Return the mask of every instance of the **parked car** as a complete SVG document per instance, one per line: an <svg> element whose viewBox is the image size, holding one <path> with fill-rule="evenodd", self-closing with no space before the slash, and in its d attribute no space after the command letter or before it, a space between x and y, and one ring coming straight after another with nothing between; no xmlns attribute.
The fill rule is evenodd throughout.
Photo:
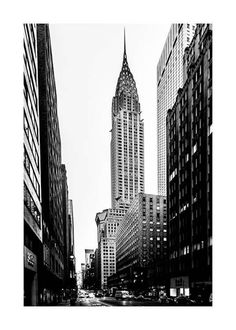
<svg viewBox="0 0 236 330"><path fill-rule="evenodd" d="M212 305L213 301L213 297L212 292L209 297L209 304Z"/></svg>
<svg viewBox="0 0 236 330"><path fill-rule="evenodd" d="M135 299L136 300L140 301L144 301L145 300L144 296L140 294L141 295L136 296Z"/></svg>
<svg viewBox="0 0 236 330"><path fill-rule="evenodd" d="M116 291L115 296L115 297L117 300L120 299L128 299L130 298L129 291L123 290L121 291Z"/></svg>
<svg viewBox="0 0 236 330"><path fill-rule="evenodd" d="M175 303L179 305L195 305L196 303L196 301L192 300L188 297L183 295L181 295L176 298L175 299Z"/></svg>

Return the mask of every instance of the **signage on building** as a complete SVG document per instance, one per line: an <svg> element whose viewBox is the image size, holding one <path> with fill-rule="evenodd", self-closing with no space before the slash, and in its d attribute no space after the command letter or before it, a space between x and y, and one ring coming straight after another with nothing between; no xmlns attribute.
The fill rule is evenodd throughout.
<svg viewBox="0 0 236 330"><path fill-rule="evenodd" d="M31 250L24 246L24 267L28 269L36 272L37 270L37 258L36 256Z"/></svg>
<svg viewBox="0 0 236 330"><path fill-rule="evenodd" d="M27 261L29 265L34 266L35 262L34 256L31 252L27 252Z"/></svg>

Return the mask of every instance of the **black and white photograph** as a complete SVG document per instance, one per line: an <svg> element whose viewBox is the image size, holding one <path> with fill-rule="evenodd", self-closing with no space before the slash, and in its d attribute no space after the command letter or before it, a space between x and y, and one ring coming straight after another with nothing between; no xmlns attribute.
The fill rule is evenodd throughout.
<svg viewBox="0 0 236 330"><path fill-rule="evenodd" d="M3 3L1 11L1 117L1 234L1 328L30 330L53 329L166 329L187 330L234 328L235 232L234 209L235 183L235 117L234 104L236 68L234 34L235 30L233 1L227 0L223 3L210 1L179 1L89 0L12 1Z"/></svg>
<svg viewBox="0 0 236 330"><path fill-rule="evenodd" d="M24 306L211 306L213 301L212 284L212 70L212 43L213 27L210 23L192 24L188 23L165 25L85 25L39 24L25 23L23 49L24 64L23 81L24 103L23 109L24 127Z"/></svg>

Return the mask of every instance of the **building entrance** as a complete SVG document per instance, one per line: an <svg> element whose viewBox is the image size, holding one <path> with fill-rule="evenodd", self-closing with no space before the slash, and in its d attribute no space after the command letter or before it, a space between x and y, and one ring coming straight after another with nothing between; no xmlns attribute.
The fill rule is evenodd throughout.
<svg viewBox="0 0 236 330"><path fill-rule="evenodd" d="M35 272L25 269L24 276L24 306L32 306L34 303L36 296L35 298L36 293L34 289L34 282Z"/></svg>

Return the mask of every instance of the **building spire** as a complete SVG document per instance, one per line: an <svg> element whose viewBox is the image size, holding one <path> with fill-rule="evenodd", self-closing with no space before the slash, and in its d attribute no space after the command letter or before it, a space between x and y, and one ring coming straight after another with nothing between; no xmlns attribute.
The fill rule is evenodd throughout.
<svg viewBox="0 0 236 330"><path fill-rule="evenodd" d="M118 96L123 92L131 94L138 100L138 97L136 85L132 74L129 67L127 59L126 48L126 35L125 26L124 29L124 49L122 66L120 74L118 80L116 90L116 96Z"/></svg>
<svg viewBox="0 0 236 330"><path fill-rule="evenodd" d="M124 53L126 56L126 39L125 30L125 26L124 28Z"/></svg>

